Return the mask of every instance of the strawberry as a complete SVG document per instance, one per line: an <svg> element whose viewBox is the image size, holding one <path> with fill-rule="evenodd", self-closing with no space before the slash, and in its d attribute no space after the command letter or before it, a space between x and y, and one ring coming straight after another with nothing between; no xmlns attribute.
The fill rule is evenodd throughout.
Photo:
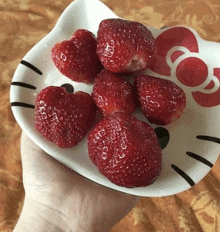
<svg viewBox="0 0 220 232"><path fill-rule="evenodd" d="M72 36L72 37L69 41L65 40L60 43L55 44L52 49L52 58L55 65L61 73L69 78L74 81L79 82L88 83L92 83L95 77L101 70L103 68L96 53L96 48L97 44L95 36L90 32L84 29L78 29Z"/></svg>
<svg viewBox="0 0 220 232"><path fill-rule="evenodd" d="M80 91L73 94L69 93L62 87L58 87L50 86L40 91L36 99L35 108L35 128L48 140L54 143L61 148L74 147L84 138L94 121L96 113L96 107L92 100L92 97L88 94Z"/></svg>
<svg viewBox="0 0 220 232"><path fill-rule="evenodd" d="M183 111L186 106L186 96L182 88L181 88L171 81L146 75L140 75L134 80L135 90L137 94L143 113L150 123L161 125L166 125L172 123L176 119L180 117Z"/></svg>
<svg viewBox="0 0 220 232"><path fill-rule="evenodd" d="M94 101L102 113L103 115L112 114L119 111L130 113L130 114L133 113L136 107L135 102L134 90L132 84L128 82L123 78L119 76L104 69L99 73L95 79L92 95Z"/></svg>
<svg viewBox="0 0 220 232"><path fill-rule="evenodd" d="M119 73L133 73L140 70L144 70L153 64L155 56L155 42L154 38L152 34L145 26L140 23L121 19L106 19L100 23L97 35L97 53L101 62L106 69L112 72Z"/></svg>
<svg viewBox="0 0 220 232"><path fill-rule="evenodd" d="M90 132L88 136L88 153L91 160L97 167L102 175L108 178L109 180L117 185L129 188L136 187L146 186L153 182L160 174L162 163L162 154L159 146L157 137L152 127L146 123L137 119L133 116L122 112L117 112L117 113L103 117Z"/></svg>

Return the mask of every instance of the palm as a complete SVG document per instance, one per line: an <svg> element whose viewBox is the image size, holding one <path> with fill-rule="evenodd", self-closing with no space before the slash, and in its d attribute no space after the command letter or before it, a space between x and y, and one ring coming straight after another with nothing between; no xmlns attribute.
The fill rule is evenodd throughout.
<svg viewBox="0 0 220 232"><path fill-rule="evenodd" d="M63 165L48 155L38 147L24 134L22 134L21 145L21 149L23 172L23 179L26 195L36 201L62 211L70 217L75 215L76 212L82 213L87 218L81 219L84 220L92 215L96 215L97 219L115 218L115 223L127 214L132 208L137 201L138 198L133 196L118 192L99 185L81 176Z"/></svg>

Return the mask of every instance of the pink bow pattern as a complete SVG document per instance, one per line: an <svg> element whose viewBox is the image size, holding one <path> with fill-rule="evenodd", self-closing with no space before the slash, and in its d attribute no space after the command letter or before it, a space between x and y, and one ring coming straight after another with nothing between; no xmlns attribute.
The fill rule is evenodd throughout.
<svg viewBox="0 0 220 232"><path fill-rule="evenodd" d="M212 65L208 65L207 62L199 52L199 47L197 39L193 32L187 28L183 27L173 27L161 33L156 39L156 58L154 66L150 68L154 72L167 77L173 77L178 79L178 81L186 87L189 88L194 99L200 106L207 107L211 107L215 106L220 105L220 67L212 67Z"/></svg>

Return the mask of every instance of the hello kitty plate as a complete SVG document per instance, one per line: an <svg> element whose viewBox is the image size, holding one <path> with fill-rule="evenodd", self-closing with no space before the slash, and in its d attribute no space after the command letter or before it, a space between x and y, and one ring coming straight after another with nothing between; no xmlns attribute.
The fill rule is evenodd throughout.
<svg viewBox="0 0 220 232"><path fill-rule="evenodd" d="M132 188L119 187L100 174L95 165L90 161L87 150L87 137L79 145L71 149L62 149L49 142L34 129L34 106L36 97L40 90L50 85L72 87L76 91L80 90L91 93L93 86L75 82L62 75L56 68L51 58L51 50L55 43L69 39L74 31L80 28L85 29L97 34L98 26L101 20L108 18L119 18L110 9L98 0L74 0L62 14L53 30L26 54L17 68L11 84L10 99L13 113L20 126L36 144L57 160L89 179L110 188L135 195L156 197L172 195L188 189L200 181L211 169L220 154L220 125L219 121L220 115L220 44L203 40L195 31L187 27L172 27L164 29L158 29L147 26L151 31L156 40L157 48L157 61L154 67L145 73L153 76L171 80L184 89L187 96L187 105L181 117L170 125L164 126L151 125L158 136L163 155L163 166L161 174L154 183L146 187ZM143 115L137 110L134 114L141 120L147 121Z"/></svg>

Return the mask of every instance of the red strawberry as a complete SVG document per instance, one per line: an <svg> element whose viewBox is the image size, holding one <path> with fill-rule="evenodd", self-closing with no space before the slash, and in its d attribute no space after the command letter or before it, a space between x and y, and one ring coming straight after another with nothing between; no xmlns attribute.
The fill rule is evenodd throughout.
<svg viewBox="0 0 220 232"><path fill-rule="evenodd" d="M109 180L117 185L130 188L133 187L137 187L146 186L153 182L161 172L162 160L162 154L159 146L157 137L152 127L148 125L148 124L137 119L134 116L120 112L107 116L97 123L93 129L90 132L88 136L88 152L91 160L98 168L101 174L108 178Z"/></svg>
<svg viewBox="0 0 220 232"><path fill-rule="evenodd" d="M170 124L174 120L180 117L183 111L186 106L186 96L182 88L181 88L171 81L146 75L141 75L136 78L134 82L135 87L138 97L143 113L149 121L151 123L161 125L165 125Z"/></svg>
<svg viewBox="0 0 220 232"><path fill-rule="evenodd" d="M131 73L135 72L139 70L143 70L151 66L154 60L155 56L155 42L154 38L152 34L145 26L140 23L121 19L106 19L101 22L99 26L97 38L97 53L101 62L106 69L112 72L119 73Z"/></svg>
<svg viewBox="0 0 220 232"><path fill-rule="evenodd" d="M136 107L135 105L135 101L134 90L132 84L125 81L125 79L121 77L106 70L102 70L98 75L95 80L93 90L92 96L94 101L102 113L103 115L112 114L119 111L130 113L130 114L133 113Z"/></svg>
<svg viewBox="0 0 220 232"><path fill-rule="evenodd" d="M61 73L69 78L74 81L79 82L88 83L92 83L95 77L101 70L103 68L96 54L96 48L97 44L95 36L89 31L83 29L79 29L74 33L69 41L65 40L60 43L55 44L52 50L52 58L55 65Z"/></svg>
<svg viewBox="0 0 220 232"><path fill-rule="evenodd" d="M67 93L65 89L61 87L49 86L51 87L47 87L40 92L37 97L35 107L35 128L48 140L54 143L58 146L63 148L76 146L85 136L94 121L96 113L96 109L95 105L92 100L92 97L88 94L80 91L73 94Z"/></svg>

